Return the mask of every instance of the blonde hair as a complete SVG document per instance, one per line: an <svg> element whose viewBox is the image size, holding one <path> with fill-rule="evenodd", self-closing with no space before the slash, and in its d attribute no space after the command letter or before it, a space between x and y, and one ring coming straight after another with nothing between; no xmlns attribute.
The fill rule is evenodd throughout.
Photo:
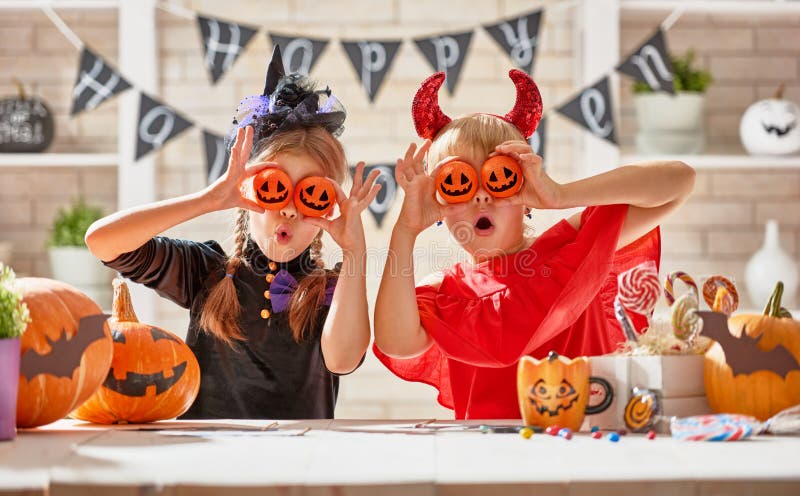
<svg viewBox="0 0 800 496"><path fill-rule="evenodd" d="M234 231L235 239L234 253L226 260L225 276L212 287L201 312L200 325L205 331L230 345L236 340L246 339L238 322L241 310L234 280L235 274L240 264L247 264L245 250L249 237L249 210L239 209ZM310 127L281 132L259 142L254 147L249 162L253 163L270 160L281 153L305 153L323 167L323 174L342 184L347 176L346 158L341 143L330 133L321 127ZM294 292L288 308L288 321L296 342L301 342L317 325L317 310L324 300L325 290L329 280L338 276L334 271L325 270L321 255L321 231L311 243L311 258L317 268L298 282L298 287Z"/></svg>
<svg viewBox="0 0 800 496"><path fill-rule="evenodd" d="M484 159L493 151L497 145L510 140L525 140L520 131L512 124L492 115L486 114L471 114L453 120L444 127L434 139L428 154L428 164L434 164L448 156L472 156Z"/></svg>

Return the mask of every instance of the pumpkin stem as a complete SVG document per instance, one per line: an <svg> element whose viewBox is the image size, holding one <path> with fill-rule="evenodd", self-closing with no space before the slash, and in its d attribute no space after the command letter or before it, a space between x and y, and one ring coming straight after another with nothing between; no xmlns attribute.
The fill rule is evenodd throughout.
<svg viewBox="0 0 800 496"><path fill-rule="evenodd" d="M774 99L779 100L783 99L783 96L785 88L785 84L781 83L777 89L773 97Z"/></svg>
<svg viewBox="0 0 800 496"><path fill-rule="evenodd" d="M558 353L557 353L554 351L550 351L547 357L548 361L552 361L551 362L558 359L559 357Z"/></svg>
<svg viewBox="0 0 800 496"><path fill-rule="evenodd" d="M26 93L24 87L24 86L21 81L16 78L11 78L13 84L17 87L18 94L20 100L25 100L26 98Z"/></svg>
<svg viewBox="0 0 800 496"><path fill-rule="evenodd" d="M113 290L112 315L111 320L118 322L139 322L132 305L129 290L124 280L120 278L115 278L113 282Z"/></svg>
<svg viewBox="0 0 800 496"><path fill-rule="evenodd" d="M781 308L780 304L784 288L783 281L777 281L776 285L764 311L764 315L779 318L781 313Z"/></svg>

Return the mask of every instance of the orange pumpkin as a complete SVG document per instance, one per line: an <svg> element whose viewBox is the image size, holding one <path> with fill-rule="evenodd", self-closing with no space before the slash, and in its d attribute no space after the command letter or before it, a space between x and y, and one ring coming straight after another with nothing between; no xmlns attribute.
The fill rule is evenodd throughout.
<svg viewBox="0 0 800 496"><path fill-rule="evenodd" d="M63 418L73 409L92 395L106 377L112 357L113 344L105 315L97 304L77 289L63 282L41 278L22 278L17 280L16 285L29 309L31 321L21 339L21 351L16 423L18 427L35 427L47 424Z"/></svg>
<svg viewBox="0 0 800 496"><path fill-rule="evenodd" d="M180 338L169 332L154 326L140 323L133 310L128 289L124 281L117 279L114 283L114 297L112 315L110 322L114 343L113 361L103 384L92 397L70 414L73 418L103 424L126 423L141 423L173 418L183 414L191 405L198 394L200 383L200 369L194 354Z"/></svg>
<svg viewBox="0 0 800 496"><path fill-rule="evenodd" d="M587 357L581 357L571 360L551 351L545 359L539 360L526 356L519 361L517 372L517 390L521 414L525 424L546 427L556 425L577 431L581 426L586 411L589 395L590 365Z"/></svg>
<svg viewBox="0 0 800 496"><path fill-rule="evenodd" d="M510 157L503 155L496 155L488 159L483 165L481 169L481 179L483 187L491 195L497 198L506 198L514 195L518 193L522 186L523 178L521 169L518 163Z"/></svg>
<svg viewBox="0 0 800 496"><path fill-rule="evenodd" d="M800 403L800 321L794 319L780 306L783 284L778 283L763 314L743 314L734 316L727 320L729 336L722 334L705 354L704 375L706 393L709 404L715 412L745 414L765 420L786 408ZM733 363L738 357L746 359L744 363ZM726 349L730 350L730 357L726 357Z"/></svg>
<svg viewBox="0 0 800 496"><path fill-rule="evenodd" d="M253 180L253 186L256 202L266 209L271 210L278 210L283 208L288 204L292 197L292 182L287 173L278 168L267 168L256 175Z"/></svg>
<svg viewBox="0 0 800 496"><path fill-rule="evenodd" d="M336 200L336 192L334 187L328 179L317 176L311 176L303 179L298 183L295 189L295 203L296 207L303 215L311 217L320 217L325 215L331 211Z"/></svg>
<svg viewBox="0 0 800 496"><path fill-rule="evenodd" d="M445 202L454 204L467 202L473 198L478 188L478 176L476 170L469 164L462 161L454 160L439 167L436 177L436 192Z"/></svg>

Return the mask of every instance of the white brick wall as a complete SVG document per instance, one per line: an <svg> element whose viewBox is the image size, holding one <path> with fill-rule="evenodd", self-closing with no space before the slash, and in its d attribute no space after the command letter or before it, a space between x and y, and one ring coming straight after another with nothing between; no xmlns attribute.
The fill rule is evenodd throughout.
<svg viewBox="0 0 800 496"><path fill-rule="evenodd" d="M332 38L312 75L332 87L350 113L343 141L350 161L393 162L415 136L408 108L418 83L432 72L410 38L441 32L466 30L502 17L518 14L556 1L504 0L383 1L331 0L324 7L312 0L271 0L267 6L256 0L184 0L182 4L208 15L237 20L263 28L231 70L215 87L210 84L202 59L198 30L194 22L158 11L159 96L197 122L197 126L224 134L240 97L261 91L270 45L263 29ZM782 221L782 244L797 258L800 248L800 171L756 170L744 172L700 171L692 199L664 225L664 271L682 269L699 276L718 272L742 281L745 261L761 242L764 220L774 217ZM707 94L706 126L709 152L741 153L738 137L739 116L753 100L770 96L779 82L787 83L787 97L800 102L800 18L784 17L756 20L725 16L685 15L667 34L669 45L677 52L696 46L701 65L712 70L717 81ZM79 54L41 14L34 11L4 11L0 21L0 66L5 74L23 79L48 101L56 114L57 138L51 151L107 152L116 150L116 101L73 119L67 115ZM0 238L15 242L13 265L20 274L49 275L43 244L54 212L79 193L111 210L116 202L116 172L112 169L20 169L0 168L0 202L6 207L0 221ZM403 382L390 375L369 352L364 366L343 380L338 417L448 417L450 413L436 404L434 390L428 386ZM455 97L441 93L441 105L451 116L473 111L506 112L514 101L513 87L505 74L512 64L483 30L477 28ZM576 91L573 8L546 11L534 74L548 110ZM204 186L204 158L199 128L179 136L158 153L158 197L164 198L195 191ZM370 105L338 40L361 37L399 38L405 40L374 104ZM565 119L554 115L549 121L546 166L559 182L576 179L576 152L582 132ZM116 12L71 12L63 11L64 20L96 51L113 62L117 59ZM369 213L364 216L368 246L375 255L369 260L368 293L371 304L376 294L388 236L398 212L399 200L379 230ZM216 239L229 248L232 216L228 211L207 215L170 230L167 234L199 240ZM417 272L421 277L441 263L433 253L464 259L443 228L431 228L420 237ZM625 14L621 27L621 53L627 53L663 20L652 14ZM631 149L636 128L628 79L622 79L620 139L625 152ZM183 335L188 315L182 309L163 301L157 324ZM532 223L538 232L560 219L564 212L536 212ZM0 96L15 93L7 77L0 80ZM328 245L327 256L335 261L335 249Z"/></svg>

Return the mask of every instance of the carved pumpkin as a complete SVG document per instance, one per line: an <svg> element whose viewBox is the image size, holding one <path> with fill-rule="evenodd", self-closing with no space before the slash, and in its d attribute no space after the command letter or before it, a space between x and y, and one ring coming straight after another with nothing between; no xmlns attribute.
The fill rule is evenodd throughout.
<svg viewBox="0 0 800 496"><path fill-rule="evenodd" d="M9 153L41 152L46 150L50 145L54 137L54 119L50 108L40 98L27 96L23 86L20 82L14 79L18 92L18 96L0 100L0 152Z"/></svg>
<svg viewBox="0 0 800 496"><path fill-rule="evenodd" d="M498 155L489 158L483 165L481 169L481 181L484 188L489 194L497 198L506 198L514 195L519 192L522 186L523 178L521 169L518 163L510 157L502 155Z"/></svg>
<svg viewBox="0 0 800 496"><path fill-rule="evenodd" d="M465 162L454 160L439 167L436 178L436 192L445 202L454 204L467 202L472 199L477 190L478 184L478 176L476 170L469 164Z"/></svg>
<svg viewBox="0 0 800 496"><path fill-rule="evenodd" d="M759 101L751 105L743 114L740 124L740 136L743 146L750 154L759 155L790 155L800 150L800 107L795 103L783 98L783 86L781 86L772 98Z"/></svg>
<svg viewBox="0 0 800 496"><path fill-rule="evenodd" d="M129 291L124 281L117 278L114 282L114 301L110 322L114 343L113 361L103 384L91 397L70 415L77 419L103 424L126 423L142 423L173 418L183 414L191 405L198 394L200 383L200 372L199 365L193 353L181 339L168 331L138 321L131 304Z"/></svg>
<svg viewBox="0 0 800 496"><path fill-rule="evenodd" d="M279 210L283 208L288 204L292 197L292 182L287 173L280 169L276 168L268 168L257 174L253 180L253 187L256 202L266 209L271 210Z"/></svg>
<svg viewBox="0 0 800 496"><path fill-rule="evenodd" d="M779 305L782 294L782 284L778 283L763 314L743 314L734 316L727 320L727 327L721 318L723 331L716 335L710 335L709 319L705 317L703 333L716 341L706 353L704 367L705 388L709 404L715 412L743 414L756 417L763 421L784 409L800 403L800 321L795 320Z"/></svg>
<svg viewBox="0 0 800 496"><path fill-rule="evenodd" d="M92 395L105 379L112 358L113 344L105 315L97 304L77 289L63 282L41 278L22 278L17 280L16 285L29 309L31 321L21 339L20 370L17 409L17 427L35 427L47 424L63 418L72 410Z"/></svg>
<svg viewBox="0 0 800 496"><path fill-rule="evenodd" d="M590 377L590 365L587 357L581 357L571 360L551 351L545 359L539 360L526 356L519 361L517 372L517 390L521 414L525 424L546 427L556 425L577 431L581 426L585 414L599 413L608 406L603 404L593 408L587 408L591 382L597 382L599 378Z"/></svg>
<svg viewBox="0 0 800 496"><path fill-rule="evenodd" d="M336 200L336 192L334 187L328 179L317 176L313 176L302 179L297 185L295 189L295 204L297 208L303 215L311 217L320 217L326 215L332 208Z"/></svg>

